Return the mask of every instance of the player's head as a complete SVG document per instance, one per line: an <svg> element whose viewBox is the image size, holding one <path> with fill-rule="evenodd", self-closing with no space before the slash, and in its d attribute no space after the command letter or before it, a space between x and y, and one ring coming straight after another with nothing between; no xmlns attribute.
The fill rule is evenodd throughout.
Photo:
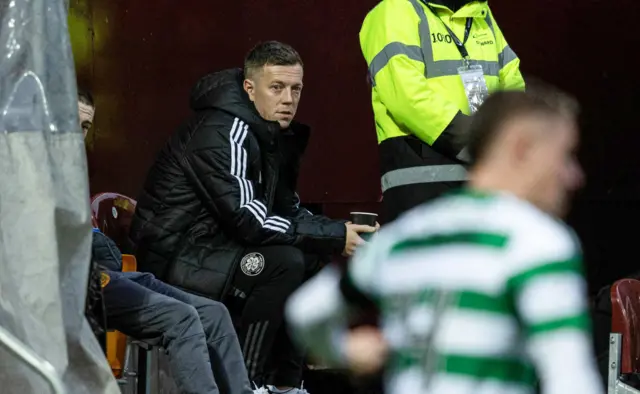
<svg viewBox="0 0 640 394"><path fill-rule="evenodd" d="M489 97L472 119L470 124L468 150L474 164L471 173L471 186L488 189L500 189L514 193L529 201L548 213L560 216L566 212L570 195L582 185L583 174L576 157L579 136L577 122L578 104L571 98L561 92L546 86L533 86L525 92L508 91L496 93Z"/></svg>

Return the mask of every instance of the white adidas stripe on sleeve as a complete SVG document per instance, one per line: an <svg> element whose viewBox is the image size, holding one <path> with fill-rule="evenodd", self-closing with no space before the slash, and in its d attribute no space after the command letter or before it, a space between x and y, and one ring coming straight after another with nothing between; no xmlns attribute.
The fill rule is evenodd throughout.
<svg viewBox="0 0 640 394"><path fill-rule="evenodd" d="M238 182L240 193L240 209L244 208L251 212L263 228L283 233L287 231L291 224L289 220L276 216L267 217L267 207L259 200L254 198L254 193L253 186L250 180L246 179L247 163L247 152L243 145L248 133L248 125L238 118L235 117L230 134L231 156L230 173Z"/></svg>

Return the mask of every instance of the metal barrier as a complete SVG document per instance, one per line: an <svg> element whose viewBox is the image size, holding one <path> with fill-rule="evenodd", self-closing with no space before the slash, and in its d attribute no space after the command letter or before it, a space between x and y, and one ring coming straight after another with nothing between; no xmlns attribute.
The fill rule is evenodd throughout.
<svg viewBox="0 0 640 394"><path fill-rule="evenodd" d="M54 367L47 361L43 359L34 352L26 345L8 331L2 327L0 327L0 345L4 347L21 360L23 361L32 369L47 381L51 389L53 394L66 394L66 390L63 383L57 373Z"/></svg>
<svg viewBox="0 0 640 394"><path fill-rule="evenodd" d="M640 394L640 391L637 390L620 380L621 374L622 337L622 334L618 333L611 333L610 336L609 364L608 381L607 394Z"/></svg>

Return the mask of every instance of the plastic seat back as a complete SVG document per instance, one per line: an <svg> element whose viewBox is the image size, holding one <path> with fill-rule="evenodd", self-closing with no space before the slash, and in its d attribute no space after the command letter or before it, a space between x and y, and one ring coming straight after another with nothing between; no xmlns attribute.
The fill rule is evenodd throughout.
<svg viewBox="0 0 640 394"><path fill-rule="evenodd" d="M128 196L116 193L106 192L108 193L100 193L92 197L91 204L92 216L96 218L97 226L102 232L116 243L123 253L127 253L132 252L132 245L128 235L131 222L136 206L136 201Z"/></svg>
<svg viewBox="0 0 640 394"><path fill-rule="evenodd" d="M640 373L640 281L632 279L623 279L614 283L611 289L612 313L612 332L622 334L621 374Z"/></svg>

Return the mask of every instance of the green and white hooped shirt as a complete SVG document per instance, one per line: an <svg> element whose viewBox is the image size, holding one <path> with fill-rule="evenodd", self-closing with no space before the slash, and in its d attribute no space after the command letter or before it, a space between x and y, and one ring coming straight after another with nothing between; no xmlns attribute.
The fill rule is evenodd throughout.
<svg viewBox="0 0 640 394"><path fill-rule="evenodd" d="M539 381L545 393L603 393L591 349L590 328L580 248L576 238L570 229L526 202L507 194L484 194L464 190L411 211L376 234L368 245L359 250L349 266L348 274L350 283L379 304L383 332L392 349L386 372L387 394L501 394L534 393ZM339 295L336 274L326 271L292 298L288 310L290 319L302 338L319 354L333 343L337 352L339 341L333 341L335 332L346 329L340 316L347 310Z"/></svg>

